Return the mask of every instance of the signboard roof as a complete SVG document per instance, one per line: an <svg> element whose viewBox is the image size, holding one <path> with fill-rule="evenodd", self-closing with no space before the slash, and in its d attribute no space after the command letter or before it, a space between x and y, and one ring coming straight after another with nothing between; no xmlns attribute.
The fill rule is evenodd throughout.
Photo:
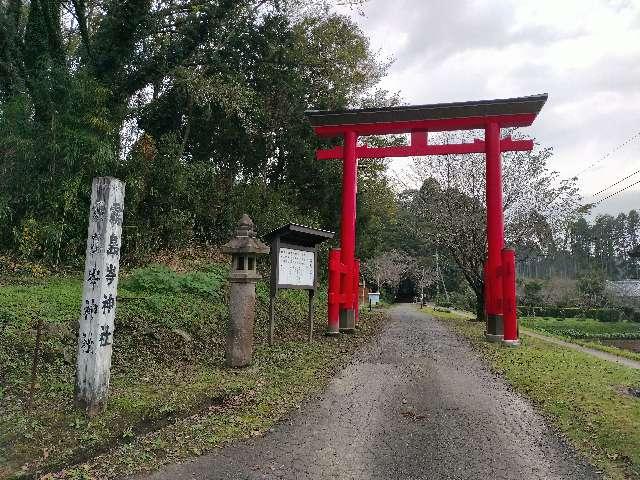
<svg viewBox="0 0 640 480"><path fill-rule="evenodd" d="M326 240L333 238L334 232L314 228L293 223L290 223L279 228L263 236L263 238L266 242L270 242L277 237L284 243L309 247L314 247L318 244Z"/></svg>

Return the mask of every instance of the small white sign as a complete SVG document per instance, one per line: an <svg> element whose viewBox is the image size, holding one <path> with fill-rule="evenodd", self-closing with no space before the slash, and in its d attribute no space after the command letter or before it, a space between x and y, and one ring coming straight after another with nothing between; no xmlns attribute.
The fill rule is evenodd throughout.
<svg viewBox="0 0 640 480"><path fill-rule="evenodd" d="M279 285L286 285L305 286L310 288L314 288L314 277L315 269L314 252L287 248L280 248L279 255L279 263L278 267L279 271L278 280Z"/></svg>

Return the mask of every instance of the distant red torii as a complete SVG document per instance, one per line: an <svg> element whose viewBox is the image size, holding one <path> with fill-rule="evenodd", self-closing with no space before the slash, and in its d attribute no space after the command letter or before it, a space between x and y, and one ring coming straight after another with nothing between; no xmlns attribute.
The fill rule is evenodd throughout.
<svg viewBox="0 0 640 480"><path fill-rule="evenodd" d="M504 236L501 167L501 151L530 151L533 147L533 140L514 140L509 137L500 139L500 128L531 126L547 99L547 93L519 98L409 106L333 111L307 111L306 115L318 136L325 137L343 136L345 146L316 152L318 160L343 159L343 179L341 229L341 248L332 250L329 262L328 333L333 334L354 329L357 318L358 298L357 291L359 263L355 257L355 226L357 179L357 159L476 153L486 153L487 255L485 266L485 307L487 315L487 339L494 341L502 340L517 344L517 331L515 315L515 295L508 292L514 292L513 252L504 250ZM434 145L428 144L428 132L435 132L484 129L486 138L469 143ZM358 136L381 135L387 134L411 134L411 143L407 146L374 148L357 145ZM507 321L503 324L503 313Z"/></svg>

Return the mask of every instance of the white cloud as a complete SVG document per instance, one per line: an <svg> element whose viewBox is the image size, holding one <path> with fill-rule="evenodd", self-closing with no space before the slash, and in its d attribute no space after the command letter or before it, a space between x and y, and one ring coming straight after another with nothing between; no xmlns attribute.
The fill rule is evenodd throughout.
<svg viewBox="0 0 640 480"><path fill-rule="evenodd" d="M550 97L538 120L528 131L544 145L553 147L555 154L550 166L565 176L574 175L602 157L640 129L640 0L538 0L534 2L494 0L368 0L362 16L351 13L370 39L373 47L396 59L383 83L384 88L400 92L406 101L414 104L510 97L548 92ZM640 137L597 166L580 175L579 180L586 201L593 193L640 168ZM640 184L619 196L602 203L597 211L611 213L640 207Z"/></svg>

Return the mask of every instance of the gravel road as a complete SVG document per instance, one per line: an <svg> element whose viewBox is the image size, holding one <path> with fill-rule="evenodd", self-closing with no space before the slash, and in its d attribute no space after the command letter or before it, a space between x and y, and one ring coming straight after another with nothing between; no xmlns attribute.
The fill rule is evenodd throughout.
<svg viewBox="0 0 640 480"><path fill-rule="evenodd" d="M226 447L213 454L169 467L145 478L150 480L217 479L481 479L595 479L601 476L552 431L526 400L510 391L502 380L489 372L474 352L442 324L406 305L391 308L391 319L384 329L329 385L325 392L310 401L264 436Z"/></svg>

